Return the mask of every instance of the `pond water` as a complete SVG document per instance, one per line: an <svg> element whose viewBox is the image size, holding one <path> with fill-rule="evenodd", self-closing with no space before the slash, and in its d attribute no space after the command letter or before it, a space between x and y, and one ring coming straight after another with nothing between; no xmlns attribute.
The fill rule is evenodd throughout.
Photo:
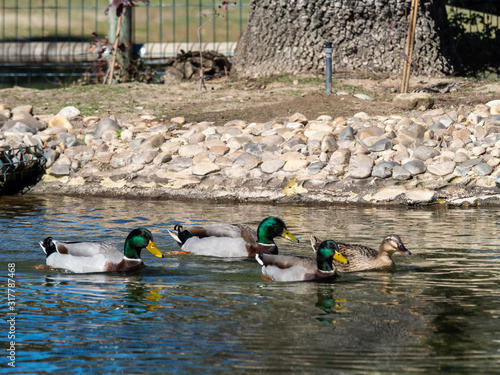
<svg viewBox="0 0 500 375"><path fill-rule="evenodd" d="M0 371L25 374L74 373L256 373L437 373L494 373L500 368L500 217L495 209L397 208L350 207L346 206L264 205L56 197L0 197L0 276L2 280L2 315L8 319L7 294L8 264L15 263L15 369L6 365L9 361L4 352ZM180 249L166 231L177 223L189 224L221 222L249 224L255 228L262 218L272 215L283 218L292 234L300 238L299 245L277 238L280 253L310 255L309 234L377 247L386 234L400 234L412 256L394 255L396 270L352 273L330 283L273 283L262 280L259 266L254 261L237 259L230 260L189 255L172 255L160 259L143 250L142 256L148 267L130 274L95 274L81 275L34 267L45 263L45 257L37 242L50 235L61 240L108 240L121 246L130 229L143 226L150 228L161 251ZM8 324L5 320L0 339L8 345Z"/></svg>

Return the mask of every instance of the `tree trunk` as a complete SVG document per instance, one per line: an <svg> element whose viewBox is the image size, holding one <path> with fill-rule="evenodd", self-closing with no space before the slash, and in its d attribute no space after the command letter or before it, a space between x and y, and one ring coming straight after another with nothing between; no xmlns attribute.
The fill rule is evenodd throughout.
<svg viewBox="0 0 500 375"><path fill-rule="evenodd" d="M250 7L249 23L237 46L233 60L233 71L240 76L253 77L274 75L283 73L298 74L323 74L325 70L325 55L324 48L327 41L333 41L333 72L350 72L355 71L396 74L402 70L410 9L405 9L405 3L409 8L412 0L252 0ZM414 67L419 75L436 76L453 73L453 38L449 30L444 0L420 0L413 57Z"/></svg>

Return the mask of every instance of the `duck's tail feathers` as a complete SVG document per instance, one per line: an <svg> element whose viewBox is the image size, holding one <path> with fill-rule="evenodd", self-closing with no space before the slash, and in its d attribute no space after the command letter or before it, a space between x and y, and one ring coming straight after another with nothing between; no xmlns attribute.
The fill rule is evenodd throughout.
<svg viewBox="0 0 500 375"><path fill-rule="evenodd" d="M175 225L173 231L169 230L168 231L168 232L176 241L179 245L181 248L183 244L185 244L187 240L193 236L188 230L184 230L182 226L180 225Z"/></svg>
<svg viewBox="0 0 500 375"><path fill-rule="evenodd" d="M263 266L264 266L263 260L261 258L262 255L258 253L255 256L255 258L260 265Z"/></svg>
<svg viewBox="0 0 500 375"><path fill-rule="evenodd" d="M312 248L314 251L315 253L318 249L318 248L322 241L317 237L313 235L311 235L310 238Z"/></svg>
<svg viewBox="0 0 500 375"><path fill-rule="evenodd" d="M174 231L168 230L167 230L170 235L177 243L182 244L182 243L178 236Z"/></svg>
<svg viewBox="0 0 500 375"><path fill-rule="evenodd" d="M56 252L57 252L57 248L52 239L52 237L48 237L43 240L44 241L39 242L40 245L42 249L46 255L46 257L48 257L52 254Z"/></svg>

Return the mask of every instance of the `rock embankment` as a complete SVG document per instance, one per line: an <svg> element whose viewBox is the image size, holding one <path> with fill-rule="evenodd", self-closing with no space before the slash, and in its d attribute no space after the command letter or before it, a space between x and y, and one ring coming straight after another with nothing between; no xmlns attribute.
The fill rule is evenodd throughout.
<svg viewBox="0 0 500 375"><path fill-rule="evenodd" d="M184 118L174 118L165 123L150 115L144 115L135 121L125 122L113 117L105 118L93 116L83 118L77 108L65 107L56 115L33 114L30 105L13 108L0 104L0 149L16 147L22 144L40 146L48 160L46 176L32 191L37 192L82 195L133 196L156 198L200 198L258 201L279 201L420 204L447 203L455 205L487 203L500 205L500 99L478 106L468 114L461 109L446 111L439 109L423 111L419 117L413 118L396 115L388 117L369 116L361 111L349 118L324 116L309 120L297 112L286 120L255 123L234 120L221 125L207 122L185 123Z"/></svg>

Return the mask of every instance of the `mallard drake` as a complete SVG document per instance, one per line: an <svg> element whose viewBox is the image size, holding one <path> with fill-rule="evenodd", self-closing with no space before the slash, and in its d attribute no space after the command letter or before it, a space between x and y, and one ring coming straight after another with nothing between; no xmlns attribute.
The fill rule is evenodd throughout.
<svg viewBox="0 0 500 375"><path fill-rule="evenodd" d="M179 225L174 226L174 231L168 230L169 234L177 241L183 251L199 255L223 257L245 257L252 258L258 253L263 253L278 254L278 248L274 241L275 237L281 236L293 242L300 242L287 229L285 223L280 218L274 217L266 217L259 225L256 232L247 225L239 224L215 224L200 226L193 226L184 228Z"/></svg>
<svg viewBox="0 0 500 375"><path fill-rule="evenodd" d="M163 257L163 255L156 246L150 231L142 228L132 230L125 241L123 254L113 243L101 241L73 242L64 242L48 237L39 243L46 255L46 264L54 268L65 269L77 273L107 272L112 271L122 271L139 268L143 266L143 262L140 257L140 253L143 248L147 249L154 255L158 257Z"/></svg>
<svg viewBox="0 0 500 375"><path fill-rule="evenodd" d="M397 250L402 254L411 255L411 252L406 249L401 239L398 235L390 235L384 238L378 250L368 247L362 245L338 243L340 253L349 260L349 264L343 264L338 262L334 262L334 267L340 272L351 272L374 269L385 268L389 268L394 266L394 262L391 257ZM322 241L313 235L311 235L311 244L313 249L316 249L321 242Z"/></svg>
<svg viewBox="0 0 500 375"><path fill-rule="evenodd" d="M337 274L332 264L334 258L339 263L347 263L346 258L340 254L337 243L332 240L328 240L319 244L318 249L315 251L316 259L308 257L283 255L261 254L256 254L255 258L262 267L262 272L264 276L274 281L302 281L309 280L330 279L335 278Z"/></svg>

